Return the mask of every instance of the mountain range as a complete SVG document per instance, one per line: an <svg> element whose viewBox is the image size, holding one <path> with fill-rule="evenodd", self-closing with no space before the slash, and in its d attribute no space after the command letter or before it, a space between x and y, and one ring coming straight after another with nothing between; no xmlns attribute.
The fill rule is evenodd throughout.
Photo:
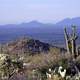
<svg viewBox="0 0 80 80"><path fill-rule="evenodd" d="M32 21L27 23L15 24L0 25L0 43L5 43L21 37L24 36L25 36L41 40L41 41L45 41L50 43L59 44L64 44L64 34L63 36L64 32L64 27L67 26L65 27L70 28L72 25L78 26L77 27L77 31L78 29L77 33L80 35L79 33L80 29L80 17L75 17L77 18L71 18L73 19L67 18L54 24L50 23L46 23L46 24L36 21ZM69 30L71 29L67 29Z"/></svg>
<svg viewBox="0 0 80 80"><path fill-rule="evenodd" d="M70 27L71 25L80 26L80 17L75 17L77 18L67 18L60 21L54 24L52 23L42 23L35 20L30 22L23 23L19 24L12 24L0 25L0 29L1 27L10 28L19 28L17 27L22 28L20 27L26 28L24 27L29 28L40 28L38 27L42 28L49 27L55 26L53 27L57 26L59 28L59 26L62 26L60 28L65 27L65 26Z"/></svg>

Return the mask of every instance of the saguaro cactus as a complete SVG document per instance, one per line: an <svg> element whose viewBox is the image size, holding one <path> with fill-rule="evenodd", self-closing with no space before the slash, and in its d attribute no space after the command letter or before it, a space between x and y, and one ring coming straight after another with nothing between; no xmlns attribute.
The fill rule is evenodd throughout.
<svg viewBox="0 0 80 80"><path fill-rule="evenodd" d="M71 45L71 44L68 33L67 32L66 28L65 27L64 32L66 43L67 52L70 53L71 53L71 47L70 49Z"/></svg>
<svg viewBox="0 0 80 80"><path fill-rule="evenodd" d="M67 52L71 54L73 56L74 56L75 59L77 55L76 50L76 41L78 37L77 35L76 37L76 27L74 26L72 26L72 34L70 35L67 34L66 28L64 29L64 33L66 41Z"/></svg>
<svg viewBox="0 0 80 80"><path fill-rule="evenodd" d="M77 40L78 36L76 36L76 27L74 26L72 26L72 34L71 38L72 48L72 54L75 58L77 56L76 51L76 38Z"/></svg>

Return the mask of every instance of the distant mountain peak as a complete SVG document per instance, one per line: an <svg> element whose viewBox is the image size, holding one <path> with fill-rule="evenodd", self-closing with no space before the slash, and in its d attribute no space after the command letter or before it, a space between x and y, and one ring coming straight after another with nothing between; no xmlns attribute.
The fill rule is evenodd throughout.
<svg viewBox="0 0 80 80"><path fill-rule="evenodd" d="M37 26L35 27L40 26L44 24L36 20L35 20L28 22L26 24L26 22L19 25L26 26L35 26L33 27Z"/></svg>
<svg viewBox="0 0 80 80"><path fill-rule="evenodd" d="M39 21L35 20L31 21L29 22L31 23L41 23Z"/></svg>
<svg viewBox="0 0 80 80"><path fill-rule="evenodd" d="M79 19L80 21L80 17L76 17L74 18L71 19Z"/></svg>
<svg viewBox="0 0 80 80"><path fill-rule="evenodd" d="M42 24L42 23L36 20L32 20L34 21L31 21L27 24Z"/></svg>
<svg viewBox="0 0 80 80"><path fill-rule="evenodd" d="M80 17L75 17L77 18L66 18L61 21L58 22L54 25L61 26L70 26L74 24L74 25L79 26L80 26Z"/></svg>

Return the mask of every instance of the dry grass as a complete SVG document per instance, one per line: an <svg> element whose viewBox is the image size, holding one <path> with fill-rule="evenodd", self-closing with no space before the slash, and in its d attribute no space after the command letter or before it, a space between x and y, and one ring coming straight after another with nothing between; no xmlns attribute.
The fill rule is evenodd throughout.
<svg viewBox="0 0 80 80"><path fill-rule="evenodd" d="M48 53L44 54L46 53L37 54L33 56L29 56L25 57L25 60L23 60L27 63L28 63L32 64L35 68L42 68L47 67L45 68L54 67L52 66L58 64L58 63L62 58L63 57L60 52L59 50L55 49L51 49L49 53L47 54Z"/></svg>

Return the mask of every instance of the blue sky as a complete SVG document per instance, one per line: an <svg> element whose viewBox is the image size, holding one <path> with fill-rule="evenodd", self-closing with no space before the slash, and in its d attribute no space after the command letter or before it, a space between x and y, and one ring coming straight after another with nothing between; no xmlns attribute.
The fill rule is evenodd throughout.
<svg viewBox="0 0 80 80"><path fill-rule="evenodd" d="M80 17L80 0L0 0L0 24L6 24L17 23L28 22L33 20L37 20L41 22L48 23L54 23L61 20L65 18L69 18Z"/></svg>

